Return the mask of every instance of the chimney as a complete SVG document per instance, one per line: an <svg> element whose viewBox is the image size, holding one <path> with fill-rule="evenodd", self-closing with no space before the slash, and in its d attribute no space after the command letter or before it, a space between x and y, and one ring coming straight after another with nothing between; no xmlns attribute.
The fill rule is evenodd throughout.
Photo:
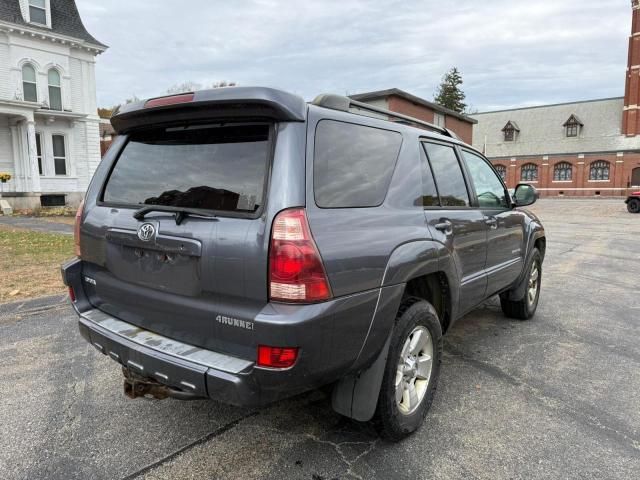
<svg viewBox="0 0 640 480"><path fill-rule="evenodd" d="M640 28L640 0L632 0L632 24L631 35L629 39L628 56L628 65L626 73L626 79L622 131L623 135L632 136L640 134Z"/></svg>

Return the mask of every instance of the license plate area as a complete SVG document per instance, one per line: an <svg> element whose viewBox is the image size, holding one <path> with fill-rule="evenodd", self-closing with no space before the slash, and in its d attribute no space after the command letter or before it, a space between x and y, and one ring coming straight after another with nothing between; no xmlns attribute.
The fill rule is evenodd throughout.
<svg viewBox="0 0 640 480"><path fill-rule="evenodd" d="M140 246L132 246L109 242L107 242L107 257L106 268L118 279L151 288L181 295L196 296L201 293L201 282L199 268L199 257L192 256L156 248L148 248Z"/></svg>

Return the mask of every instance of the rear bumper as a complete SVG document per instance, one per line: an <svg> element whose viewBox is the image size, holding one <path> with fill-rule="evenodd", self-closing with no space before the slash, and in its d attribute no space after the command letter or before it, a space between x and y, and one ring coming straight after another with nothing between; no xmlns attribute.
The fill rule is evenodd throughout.
<svg viewBox="0 0 640 480"><path fill-rule="evenodd" d="M271 303L267 314L255 317L256 329L260 335L254 342L270 345L300 346L301 352L295 366L285 370L266 369L255 366L255 359L242 358L193 346L144 329L116 318L92 306L84 293L81 260L74 259L61 267L64 283L74 289L76 300L73 305L79 316L79 328L83 337L103 354L107 355L137 375L150 378L162 384L199 397L206 397L237 406L261 406L336 381L351 370L357 369L375 356L386 337L384 331L389 315L393 319L395 298L400 299L401 289L383 289L334 300L325 304L295 307L285 305L275 316ZM362 332L345 329L349 324L345 319L357 312L368 312L361 316ZM351 348L345 353L346 344Z"/></svg>
<svg viewBox="0 0 640 480"><path fill-rule="evenodd" d="M254 366L253 362L196 348L138 328L109 316L96 309L92 309L80 314L79 327L81 335L101 353L108 356L130 370L141 376L151 378L161 383L199 397L207 397L236 405L257 405L275 400L266 398L259 392L253 377Z"/></svg>

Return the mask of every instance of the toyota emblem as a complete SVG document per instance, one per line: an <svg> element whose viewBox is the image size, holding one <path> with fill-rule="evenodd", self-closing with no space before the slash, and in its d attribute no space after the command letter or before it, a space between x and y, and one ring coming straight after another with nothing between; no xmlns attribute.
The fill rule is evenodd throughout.
<svg viewBox="0 0 640 480"><path fill-rule="evenodd" d="M156 230L154 225L150 223L143 223L139 228L137 234L139 239L146 242L152 240L154 237Z"/></svg>

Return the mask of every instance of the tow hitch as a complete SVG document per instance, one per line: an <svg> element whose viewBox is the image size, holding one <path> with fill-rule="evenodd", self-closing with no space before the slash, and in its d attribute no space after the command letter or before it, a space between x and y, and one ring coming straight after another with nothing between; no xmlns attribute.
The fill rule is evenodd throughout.
<svg viewBox="0 0 640 480"><path fill-rule="evenodd" d="M124 381L124 392L127 397L134 399L139 397L154 398L160 400L168 398L173 398L181 400L197 400L205 398L195 394L170 387L162 384L150 378L138 375L123 367Z"/></svg>

